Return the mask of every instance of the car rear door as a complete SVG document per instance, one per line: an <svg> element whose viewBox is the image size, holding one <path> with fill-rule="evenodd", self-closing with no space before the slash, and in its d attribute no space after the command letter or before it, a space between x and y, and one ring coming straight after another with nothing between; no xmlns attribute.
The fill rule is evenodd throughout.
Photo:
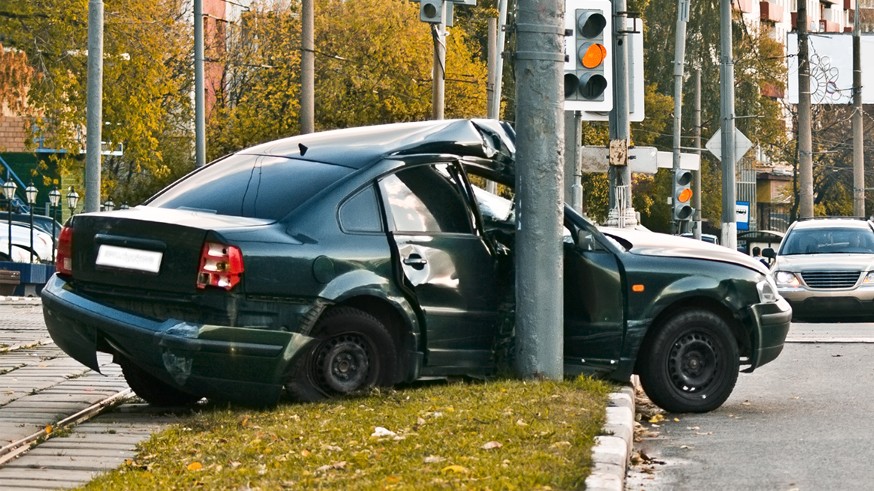
<svg viewBox="0 0 874 491"><path fill-rule="evenodd" d="M475 205L464 177L456 163L411 165L380 179L379 186L385 206L394 251L393 256L404 283L423 313L425 323L426 365L430 367L442 367L444 373L451 372L454 366L460 374L492 369L498 305L503 285L498 285L497 266L493 252L478 231Z"/></svg>

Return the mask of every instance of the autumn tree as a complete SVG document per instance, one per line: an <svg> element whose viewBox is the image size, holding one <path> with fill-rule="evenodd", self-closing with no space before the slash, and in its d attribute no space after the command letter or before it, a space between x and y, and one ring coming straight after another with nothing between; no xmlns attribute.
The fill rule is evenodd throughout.
<svg viewBox="0 0 874 491"><path fill-rule="evenodd" d="M190 162L189 98L191 83L190 49L191 45L190 29L183 19L177 0L107 0L105 11L103 81L103 140L124 146L124 155L104 157L101 194L119 201L138 202L178 174ZM0 9L0 29L7 43L25 52L37 74L29 87L28 102L34 113L35 137L43 139L45 146L59 150L55 155L60 171L81 175L83 163L80 157L85 145L88 0L31 0L27 2L15 2Z"/></svg>
<svg viewBox="0 0 874 491"><path fill-rule="evenodd" d="M418 5L407 0L326 0L315 3L315 126L319 130L394 122L430 119L431 114L432 36L430 25L419 21ZM213 114L209 129L210 155L214 157L262 141L297 134L299 129L300 57L300 33L299 2L291 2L289 7L278 9L275 4L256 4L243 16L237 31L231 35L225 66L225 84L219 108ZM447 39L445 77L445 114L447 118L485 116L486 67L478 46L461 26L455 25Z"/></svg>

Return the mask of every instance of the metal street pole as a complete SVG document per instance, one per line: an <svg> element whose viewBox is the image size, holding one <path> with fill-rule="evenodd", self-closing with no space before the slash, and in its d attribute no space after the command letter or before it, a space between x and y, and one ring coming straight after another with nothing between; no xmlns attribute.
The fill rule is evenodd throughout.
<svg viewBox="0 0 874 491"><path fill-rule="evenodd" d="M446 2L441 2L441 22L438 24L432 24L433 46L434 46L433 57L432 80L432 119L436 120L440 120L444 118L444 104L445 70L446 48L445 44L446 34Z"/></svg>
<svg viewBox="0 0 874 491"><path fill-rule="evenodd" d="M861 41L860 32L861 28L859 0L857 0L854 15L853 40L853 100L854 110L852 119L853 137L853 174L854 178L853 189L854 215L860 217L865 217L865 187L864 164L864 146L862 90L861 55Z"/></svg>
<svg viewBox="0 0 874 491"><path fill-rule="evenodd" d="M699 169L693 172L694 177L693 198L694 213L693 217L693 234L694 238L700 240L702 231L702 178L703 166L699 164ZM701 133L702 129L701 124L701 69L699 66L695 71L695 91L693 121L694 130L694 141L695 153L699 155L699 162L701 162Z"/></svg>
<svg viewBox="0 0 874 491"><path fill-rule="evenodd" d="M735 138L734 132L735 128L734 80L734 72L732 47L731 0L720 0L720 101L721 123L722 184L723 202L721 240L721 244L730 249L736 249L737 239L736 211Z"/></svg>
<svg viewBox="0 0 874 491"><path fill-rule="evenodd" d="M809 218L813 216L812 134L811 119L811 105L808 24L806 1L799 1L797 12L798 48L798 62L799 96L797 121L798 129L798 182L799 218Z"/></svg>
<svg viewBox="0 0 874 491"><path fill-rule="evenodd" d="M306 134L314 132L314 11L313 0L302 0L302 30L301 79L301 111L300 116L301 134Z"/></svg>
<svg viewBox="0 0 874 491"><path fill-rule="evenodd" d="M101 174L102 107L103 51L103 36L104 6L102 0L89 0L88 21L88 39L87 43L88 51L87 63L86 142L85 189L86 197L84 210L88 212L98 211L100 206Z"/></svg>
<svg viewBox="0 0 874 491"><path fill-rule="evenodd" d="M206 158L205 155L206 151L205 130L205 94L204 71L204 41L203 24L204 20L202 4L203 0L194 0L194 65L195 87L195 167L204 167Z"/></svg>
<svg viewBox="0 0 874 491"><path fill-rule="evenodd" d="M678 6L675 39L674 80L674 100L673 133L672 170L675 177L673 180L672 199L676 199L678 192L676 181L676 177L680 170L681 148L683 87L686 32L689 10L689 0L678 0ZM673 222L674 233L683 233L684 220L675 220Z"/></svg>
<svg viewBox="0 0 874 491"><path fill-rule="evenodd" d="M517 161L526 163L517 167L516 186L517 225L516 242L516 347L514 360L516 371L522 377L542 377L559 380L563 378L563 328L562 214L564 111L562 87L564 62L564 4L559 0L518 0L516 23L517 41L514 55L516 80Z"/></svg>
<svg viewBox="0 0 874 491"><path fill-rule="evenodd" d="M627 161L630 132L629 120L628 73L628 58L627 13L627 4L625 0L613 0L613 74L613 90L613 107L609 114L609 131L610 143L608 177L610 178L610 210L608 216L608 224L621 227L633 227L638 224L632 203L631 172Z"/></svg>

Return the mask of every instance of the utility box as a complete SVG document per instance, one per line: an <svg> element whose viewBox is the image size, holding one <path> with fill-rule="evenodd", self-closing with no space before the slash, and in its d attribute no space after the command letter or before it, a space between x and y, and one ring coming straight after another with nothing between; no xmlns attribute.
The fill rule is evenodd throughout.
<svg viewBox="0 0 874 491"><path fill-rule="evenodd" d="M7 296L13 295L15 290L20 283L20 271L0 270L0 295Z"/></svg>

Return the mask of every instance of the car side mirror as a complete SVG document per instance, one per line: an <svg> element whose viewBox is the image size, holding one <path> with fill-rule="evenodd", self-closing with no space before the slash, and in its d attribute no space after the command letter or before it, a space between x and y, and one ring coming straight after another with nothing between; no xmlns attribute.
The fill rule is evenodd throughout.
<svg viewBox="0 0 874 491"><path fill-rule="evenodd" d="M595 240L593 234L586 230L582 229L577 232L577 247L581 250L586 251L590 251L595 250Z"/></svg>
<svg viewBox="0 0 874 491"><path fill-rule="evenodd" d="M762 250L762 256L766 257L770 259L774 259L776 258L776 254L773 248L768 247Z"/></svg>

